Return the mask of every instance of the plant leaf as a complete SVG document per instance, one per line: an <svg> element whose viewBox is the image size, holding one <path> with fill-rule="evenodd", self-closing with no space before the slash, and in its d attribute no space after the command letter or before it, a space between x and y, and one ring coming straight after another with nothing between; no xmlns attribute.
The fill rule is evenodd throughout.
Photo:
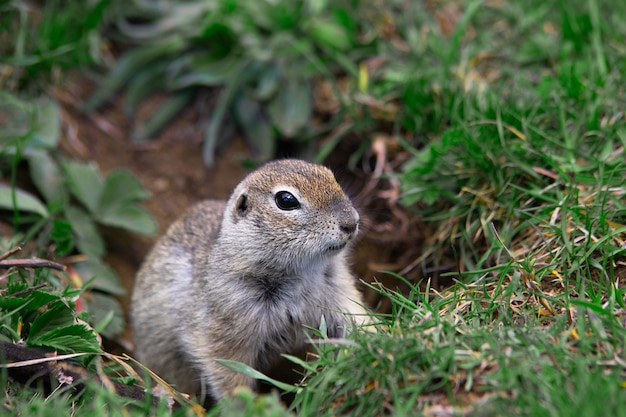
<svg viewBox="0 0 626 417"><path fill-rule="evenodd" d="M57 146L60 136L60 120L59 107L56 101L48 97L44 96L35 101L35 110L36 120L34 132L29 137L28 142L28 146L37 147L43 147L51 149Z"/></svg>
<svg viewBox="0 0 626 417"><path fill-rule="evenodd" d="M0 113L4 116L0 124L0 147L12 147L16 145L15 141L25 137L24 150L40 148L56 148L60 135L60 120L58 104L50 98L45 96L34 98L23 99L11 93L0 91Z"/></svg>
<svg viewBox="0 0 626 417"><path fill-rule="evenodd" d="M158 42L152 44L148 44L128 51L119 59L112 72L105 80L98 89L88 100L85 105L88 110L93 110L97 108L110 98L123 86L140 71L156 59L163 58L178 51L185 45L186 41L182 35L176 35L163 38L159 38Z"/></svg>
<svg viewBox="0 0 626 417"><path fill-rule="evenodd" d="M60 167L48 153L42 150L31 150L26 155L29 162L29 167L31 178L38 190L44 197L47 202L51 204L64 202L67 198L67 192L64 183L64 179Z"/></svg>
<svg viewBox="0 0 626 417"><path fill-rule="evenodd" d="M86 163L75 161L69 161L62 164L67 176L69 187L73 195L86 207L93 213L97 211L103 186L103 179L97 166L93 163Z"/></svg>
<svg viewBox="0 0 626 417"><path fill-rule="evenodd" d="M156 233L157 229L156 223L150 214L144 209L136 205L128 205L115 207L110 209L96 218L101 223L110 226L118 227L146 235L153 235Z"/></svg>
<svg viewBox="0 0 626 417"><path fill-rule="evenodd" d="M119 334L124 330L125 322L123 312L119 303L116 299L109 295L92 292L89 299L87 306L91 323L97 326L104 324L106 325L98 331L103 335L110 338Z"/></svg>
<svg viewBox="0 0 626 417"><path fill-rule="evenodd" d="M281 66L277 64L266 66L261 66L260 72L256 85L253 87L246 87L246 94L251 95L256 99L260 101L264 101L271 98L281 86L282 77Z"/></svg>
<svg viewBox="0 0 626 417"><path fill-rule="evenodd" d="M150 194L140 183L136 176L126 169L119 168L111 171L106 177L98 205L97 213L101 214L106 212L110 209L125 205L131 203L149 198Z"/></svg>
<svg viewBox="0 0 626 417"><path fill-rule="evenodd" d="M125 229L144 234L149 235L156 233L156 223L150 214L142 208L134 204L135 201L142 200L147 198L151 195L143 187L134 175L128 171L123 169L117 169L110 172L105 181L95 215L96 220L106 225L125 228Z"/></svg>
<svg viewBox="0 0 626 417"><path fill-rule="evenodd" d="M29 339L35 340L45 334L58 328L74 325L75 323L75 318L70 308L61 301L61 298L57 296L55 302L48 306L47 310L35 318L30 327L29 334Z"/></svg>
<svg viewBox="0 0 626 417"><path fill-rule="evenodd" d="M351 48L352 44L344 27L330 21L316 19L308 28L310 36L318 44L323 47L328 47L339 50L345 51Z"/></svg>
<svg viewBox="0 0 626 417"><path fill-rule="evenodd" d="M289 138L296 136L300 129L307 125L310 119L312 112L312 96L310 83L306 80L293 77L288 79L285 85L279 90L277 95L268 103L267 108L270 118L283 135Z"/></svg>
<svg viewBox="0 0 626 417"><path fill-rule="evenodd" d="M182 30L182 28L194 27L199 25L198 20L202 18L211 7L211 2L200 1L187 4L183 2L178 2L167 8L167 12L147 23L131 23L128 19L121 18L116 21L117 26L120 31L132 39L140 40L155 39L162 39L172 32ZM150 7L154 9L155 5Z"/></svg>
<svg viewBox="0 0 626 417"><path fill-rule="evenodd" d="M29 293L28 296L13 296L12 293L26 289L17 287L13 288L10 287L12 290L0 297L0 309L5 310L12 310L28 303L26 311L34 311L51 302L59 299L59 296L39 290L35 290Z"/></svg>
<svg viewBox="0 0 626 417"><path fill-rule="evenodd" d="M232 76L232 72L236 69L238 56L233 53L217 61L201 63L197 62L191 62L191 67L182 72L180 76L175 76L173 82L172 80L168 87L178 89L193 86L215 86L224 84Z"/></svg>
<svg viewBox="0 0 626 417"><path fill-rule="evenodd" d="M74 247L74 237L72 233L72 228L71 223L65 220L54 220L52 223L52 229L50 232L50 238L54 243L56 247L55 249L55 253L61 255L65 255L69 254Z"/></svg>
<svg viewBox="0 0 626 417"><path fill-rule="evenodd" d="M32 115L32 105L21 99L16 95L0 89L0 112L3 116L0 125L0 147L5 153L9 148L13 148L12 153L14 152L14 148L18 139L24 136L28 133L30 122Z"/></svg>
<svg viewBox="0 0 626 417"><path fill-rule="evenodd" d="M89 215L83 210L74 206L68 205L65 209L65 213L67 220L71 223L73 233L75 237L75 244L81 253L88 255L97 259L101 258L105 252L105 247L104 242L97 228L95 223Z"/></svg>
<svg viewBox="0 0 626 417"><path fill-rule="evenodd" d="M260 160L266 160L275 155L276 139L273 131L263 112L261 103L242 94L235 100L234 107L234 114L239 126L244 130L246 141L252 149L252 153Z"/></svg>
<svg viewBox="0 0 626 417"><path fill-rule="evenodd" d="M39 199L31 194L19 189L14 189L11 187L4 184L0 184L0 208L11 210L16 209L20 211L24 211L38 214L45 218L49 216L48 210Z"/></svg>
<svg viewBox="0 0 626 417"><path fill-rule="evenodd" d="M203 158L204 162L207 167L212 167L214 162L214 153L218 142L218 138L223 120L242 84L246 81L253 75L248 67L246 62L242 60L240 64L234 68L232 73L225 86L220 93L219 99L208 124L205 130L203 149Z"/></svg>
<svg viewBox="0 0 626 417"><path fill-rule="evenodd" d="M116 295L125 295L126 292L120 282L118 275L105 263L99 260L92 259L74 264L74 268L83 281L90 281L90 288Z"/></svg>
<svg viewBox="0 0 626 417"><path fill-rule="evenodd" d="M300 390L298 387L275 380L258 371L243 363L231 360L220 359L216 359L216 362L234 371L245 375L258 380L262 380L267 382L286 392L296 392Z"/></svg>
<svg viewBox="0 0 626 417"><path fill-rule="evenodd" d="M102 353L97 333L85 323L81 323L59 328L56 328L27 341L27 345L32 346L42 346L52 348L63 352L78 353L88 352L97 353Z"/></svg>
<svg viewBox="0 0 626 417"><path fill-rule="evenodd" d="M311 0L308 2L309 12L313 15L315 15L320 13L325 9L327 8L328 0Z"/></svg>
<svg viewBox="0 0 626 417"><path fill-rule="evenodd" d="M142 101L153 94L163 90L165 86L163 82L166 69L170 62L165 61L161 62L157 62L150 66L143 69L133 77L129 84L124 96L124 110L126 114L130 116L134 115Z"/></svg>

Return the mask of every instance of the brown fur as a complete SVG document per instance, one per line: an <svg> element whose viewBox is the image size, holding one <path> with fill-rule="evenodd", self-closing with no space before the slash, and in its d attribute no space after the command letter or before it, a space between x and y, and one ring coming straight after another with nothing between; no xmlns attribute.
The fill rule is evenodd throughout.
<svg viewBox="0 0 626 417"><path fill-rule="evenodd" d="M241 385L256 387L251 379L219 365L214 359L230 359L245 363L265 373L279 362L281 353L297 354L305 348L307 341L306 327L318 328L324 316L330 337L341 337L350 326L347 314L359 323L364 319L360 296L346 262L344 246L358 233L358 214L328 168L298 160L282 160L269 163L248 175L235 189L228 202L206 201L194 207L171 227L155 246L138 273L132 300L132 320L138 359L182 390L199 395L208 392L216 400ZM274 199L278 191L289 191L301 203L296 210L281 210Z"/></svg>

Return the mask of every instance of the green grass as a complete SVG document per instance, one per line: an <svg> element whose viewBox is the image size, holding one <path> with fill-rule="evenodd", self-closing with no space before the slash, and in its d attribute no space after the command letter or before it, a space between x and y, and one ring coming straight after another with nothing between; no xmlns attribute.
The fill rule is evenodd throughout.
<svg viewBox="0 0 626 417"><path fill-rule="evenodd" d="M411 303L402 294L393 296L403 308L375 333L359 332L352 344L338 347L321 346L319 362L309 364L312 374L296 403L297 410L305 415L342 415L413 415L434 413L437 406L460 415L581 415L624 415L623 382L626 375L621 357L626 335L622 324L609 313L593 313L586 307L572 307L576 322L570 323L566 314L550 317L538 315L535 306L529 302L525 286L520 281L509 283L502 293L493 292L493 286L477 283L466 289L446 293L431 300L419 296Z"/></svg>
<svg viewBox="0 0 626 417"><path fill-rule="evenodd" d="M626 270L625 137L624 29L609 32L610 22L626 16L626 7L616 2L510 2L495 6L468 4L456 30L448 39L432 33L437 26L424 15L420 5L407 6L413 11L396 20L397 31L409 35L411 29L428 33L406 55L387 49L392 63L372 74L370 92L403 104L393 124L394 133L414 156L402 166L403 203L417 209L435 227L421 259L414 266L437 271L458 281L441 293L426 289L411 296L393 295L396 311L375 333L358 332L353 343L337 347L322 345L319 362L310 364L311 375L295 406L299 414L399 415L434 414L442 408L460 415L625 415L624 382L626 378L623 277ZM451 261L455 266L451 272L440 268Z"/></svg>
<svg viewBox="0 0 626 417"><path fill-rule="evenodd" d="M45 8L21 0L0 3L0 28L2 26L0 52L0 88L15 91L27 91L36 93L47 87L49 83L61 80L62 71L79 68L86 69L102 60L100 47L102 40L100 33L104 10L109 2L105 0L90 2L67 2L60 0L53 0L45 3Z"/></svg>
<svg viewBox="0 0 626 417"><path fill-rule="evenodd" d="M337 81L324 76L319 82L342 86L339 113L347 125L332 128L328 135L332 145L347 131L363 138L364 150L381 133L402 144L410 155L397 174L402 186L401 203L424 216L433 231L414 266L455 280L450 288L436 291L423 282L406 295L370 284L392 300L393 310L369 330L356 331L348 340L320 342L317 359L305 364L306 376L289 411L277 403L275 397L257 397L245 392L211 410L211 415L429 415L626 416L626 301L623 283L626 276L626 161L626 126L624 112L626 105L626 3L618 0L537 1L464 2L461 13L437 3L437 11L458 22L444 35L434 13L420 2L361 3L352 15L360 17L359 41L369 55L323 55L327 68L349 68ZM77 415L145 414L151 410L146 404L133 405L101 389L89 389L94 402L57 393L46 401L52 411L38 411L44 399L8 390L6 410L29 415L52 415L72 407ZM179 415L193 415L192 409L183 409Z"/></svg>
<svg viewBox="0 0 626 417"><path fill-rule="evenodd" d="M423 71L395 57L399 71L380 72L378 82L405 103L393 126L413 156L402 168L403 202L421 212L435 228L416 267L438 270L445 259L452 260L456 268L444 274L459 281L441 293L428 290L408 296L392 295L396 309L387 323L374 333L357 333L353 344L336 347L322 346L320 362L310 364L311 375L295 406L302 414L401 415L434 415L442 408L457 414L550 416L573 415L625 415L624 288L626 220L624 147L626 142L623 108L626 98L624 86L624 32L603 31L611 20L626 16L624 5L613 2L508 2L498 6L470 7L451 39L429 34L422 42L423 49L412 59L426 63ZM391 75L404 83L387 82Z"/></svg>

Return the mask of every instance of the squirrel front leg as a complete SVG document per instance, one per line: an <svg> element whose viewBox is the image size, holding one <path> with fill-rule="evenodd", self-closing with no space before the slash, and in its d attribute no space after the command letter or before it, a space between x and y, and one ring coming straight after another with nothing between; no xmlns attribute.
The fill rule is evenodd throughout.
<svg viewBox="0 0 626 417"><path fill-rule="evenodd" d="M254 368L256 368L251 357L247 353L248 347L239 346L236 352L230 352L220 351L214 352L203 361L202 366L204 370L203 378L209 392L214 400L218 401L225 396L232 394L235 389L242 386L248 387L252 390L256 390L256 380L241 373L232 370L224 365L220 364L216 359L225 359L243 363Z"/></svg>

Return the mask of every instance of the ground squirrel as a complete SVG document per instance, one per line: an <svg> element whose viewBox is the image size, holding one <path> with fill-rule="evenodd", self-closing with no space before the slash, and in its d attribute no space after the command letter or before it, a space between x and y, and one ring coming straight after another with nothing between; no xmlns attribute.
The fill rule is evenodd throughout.
<svg viewBox="0 0 626 417"><path fill-rule="evenodd" d="M151 251L138 273L132 298L132 321L137 356L140 361L182 390L200 395L207 391L216 401L242 384L255 388L254 381L217 363L215 359L229 359L245 363L265 373L279 361L282 353L294 354L303 350L307 342L306 327L318 328L324 316L329 337L341 337L350 326L350 317L357 322L364 320L362 300L346 262L344 248L358 233L359 215L328 168L302 161L286 159L267 163L251 173L238 185L227 202L211 200L201 202L173 224Z"/></svg>

